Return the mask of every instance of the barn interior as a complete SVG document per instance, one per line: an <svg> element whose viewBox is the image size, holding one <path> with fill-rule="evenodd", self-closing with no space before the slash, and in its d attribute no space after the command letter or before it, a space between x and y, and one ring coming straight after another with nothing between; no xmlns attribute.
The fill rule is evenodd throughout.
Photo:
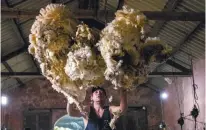
<svg viewBox="0 0 206 130"><path fill-rule="evenodd" d="M162 43L166 44L172 48L171 55L165 60L158 64L150 64L151 71L148 75L148 80L142 84L134 86L132 90L127 93L127 99L128 107L126 112L117 120L116 127L117 130L205 130L206 126L206 98L205 75L205 0L1 0L1 130L59 130L54 126L62 127L62 130L76 130L77 128L73 126L66 126L71 122L79 122L82 126L83 120L71 117L67 113L67 98L61 93L54 90L50 81L43 74L39 62L27 51L30 44L29 39L30 30L40 9L45 7L49 4L63 4L67 6L78 20L86 24L98 33L110 22L114 19L116 11L121 9L125 5L142 12L148 20L146 31L146 37L159 37ZM112 104L119 104L120 99L118 90L113 89L111 82L105 81L103 85L108 95L113 97ZM90 100L88 95L85 100Z"/></svg>

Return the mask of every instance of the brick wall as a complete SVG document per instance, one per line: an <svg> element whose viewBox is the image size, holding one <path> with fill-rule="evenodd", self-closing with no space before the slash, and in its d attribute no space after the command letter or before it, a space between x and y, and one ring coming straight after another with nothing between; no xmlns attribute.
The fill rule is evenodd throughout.
<svg viewBox="0 0 206 130"><path fill-rule="evenodd" d="M173 83L167 87L166 92L167 90L169 94L169 98L164 103L165 118L166 122L172 130L180 130L180 126L177 124L177 120L180 116L180 111L178 103L177 92L178 90L179 95L181 112L183 112L185 116L190 114L191 109L192 111L193 105L193 98L192 79L190 78L182 78L178 77L180 78L173 78ZM206 109L205 105L206 101L205 90L206 92L205 81L205 60L203 59L198 61L194 64L194 72L195 82L198 86L197 92L198 98L198 103L200 107L200 114L197 119L198 121L205 122L206 120ZM185 126L184 124L183 130L194 130L194 122L187 120L185 120ZM198 130L203 130L203 125L199 124L198 125ZM189 117L187 118L191 119L193 118Z"/></svg>
<svg viewBox="0 0 206 130"><path fill-rule="evenodd" d="M36 79L38 80L34 80L26 85L24 88L19 88L13 89L6 93L2 93L7 95L9 103L6 107L2 107L2 113L6 114L10 117L9 118L7 122L8 126L9 129L14 130L23 130L23 111L27 110L29 108L45 109L50 108L65 108L66 106L66 99L61 95L63 94L58 93L51 88L49 82L40 80ZM66 113L66 111L64 110L58 110L60 111L54 110L52 116L52 122L55 122L58 118ZM3 119L6 117L2 117Z"/></svg>
<svg viewBox="0 0 206 130"><path fill-rule="evenodd" d="M4 116L2 116L2 124L5 120L5 114L8 117L7 122L9 129L14 130L22 130L23 128L23 111L27 110L29 108L36 109L34 108L42 109L49 108L47 109L56 108L65 108L66 106L66 100L62 94L56 92L52 89L50 84L48 81L37 79L30 81L24 88L18 88L10 90L11 91L2 93L7 95L9 102L10 103L4 108L2 110ZM128 94L128 102L130 106L141 106L143 105L147 107L148 111L148 122L151 129L157 126L160 120L160 106L159 95L153 91L147 88L137 88ZM53 109L52 112L52 124L54 124L57 119L63 115L67 112L64 110ZM113 98L113 104L118 104L119 102L119 97L118 92L110 89L110 90L106 89L108 97L110 95L115 95ZM111 85L107 83L105 85L107 89ZM89 100L88 96L86 100Z"/></svg>

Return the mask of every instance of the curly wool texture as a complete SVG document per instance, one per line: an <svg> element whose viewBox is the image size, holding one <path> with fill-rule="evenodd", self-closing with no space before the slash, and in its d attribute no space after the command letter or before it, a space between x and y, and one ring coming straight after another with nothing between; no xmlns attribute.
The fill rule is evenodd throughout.
<svg viewBox="0 0 206 130"><path fill-rule="evenodd" d="M67 63L65 69L66 72L69 77L73 80L83 79L84 77L87 78L89 79L87 80L93 79L91 75L91 78L90 76L85 77L85 76L90 74L90 71L86 68L85 64L88 64L88 66L91 64L92 60L91 61L92 57L92 53L90 47L86 46L85 48L81 48L75 51L74 53L70 52L68 55Z"/></svg>
<svg viewBox="0 0 206 130"><path fill-rule="evenodd" d="M88 26L84 24L79 24L78 27L76 34L75 40L76 42L71 48L73 49L72 50L68 55L67 63L65 67L65 71L68 76L74 81L81 81L84 86L84 87L94 85L99 85L103 83L104 81L104 76L105 64L103 60L99 54L96 54L97 49L95 46L97 40L92 31Z"/></svg>
<svg viewBox="0 0 206 130"><path fill-rule="evenodd" d="M143 45L141 45L140 50L140 54L142 59L144 59L144 63L147 65L151 63L151 62L155 62L159 63L166 59L171 55L172 49L172 48L166 45L162 44L159 38L155 37L154 38L148 37Z"/></svg>
<svg viewBox="0 0 206 130"><path fill-rule="evenodd" d="M86 93L85 88L103 83L104 77L112 82L116 87L124 87L129 89L134 85L138 85L146 81L149 71L148 67L151 62L160 62L168 57L170 52L168 48L159 43L158 39L148 38L145 43L140 42L140 38L144 30L144 25L146 22L146 17L141 12L125 7L121 10L117 11L115 19L102 31L99 43L95 45L98 40L98 35L95 36L94 32L84 24L77 25L78 22L71 13L64 5L54 4L50 4L44 9L40 9L40 15L36 17L36 20L31 29L31 33L29 37L31 45L29 47L29 52L37 59L40 64L41 69L44 76L51 81L52 86L55 90L64 94L70 103L74 102L76 104L81 113L88 114L84 112L82 102L85 98ZM118 117L120 113L116 113L114 118L109 125L113 126L115 121ZM98 52L96 46L100 47Z"/></svg>
<svg viewBox="0 0 206 130"><path fill-rule="evenodd" d="M64 5L56 4L51 4L40 10L40 15L36 17L36 19L31 29L31 33L29 37L30 42L29 51L38 61L40 63L40 67L44 76L49 79L52 84L53 88L59 92L63 92L67 95L64 95L71 100L75 97L78 98L78 101L83 101L86 93L83 91L79 91L78 83L72 81L66 74L64 68L66 64L67 59L67 55L69 51L69 47L73 45L72 39L75 35L77 28L77 21L68 9L66 9Z"/></svg>
<svg viewBox="0 0 206 130"><path fill-rule="evenodd" d="M150 71L149 69L149 65L152 61L157 62L154 60L150 60L147 64L144 54L145 47L151 46L154 43L161 46L163 51L166 49L159 42L157 39L153 38L146 40L146 43L141 42L140 39L144 32L144 26L147 20L145 16L140 12L136 10L128 8L128 7L124 5L123 10L119 10L116 12L116 16L114 20L106 26L102 32L101 31L101 36L100 40L98 44L100 52L106 63L107 67L105 73L105 78L110 81L115 85L115 88L122 87L126 87L124 88L131 89L135 85L137 86L145 82ZM154 52L153 54L148 58L155 57ZM159 58L163 60L167 55ZM154 50L156 48L150 47ZM157 54L162 53L158 51Z"/></svg>
<svg viewBox="0 0 206 130"><path fill-rule="evenodd" d="M131 87L133 83L133 81L138 79L137 75L133 72L133 67L138 65L140 61L140 55L138 52L138 46L140 46L140 41L141 31L143 28L144 24L146 21L146 17L142 14L139 12L132 9L130 9L124 6L123 10L119 10L116 12L116 16L114 20L110 23L108 25L102 32L101 35L101 39L98 44L101 54L106 62L107 68L105 72L105 77L106 79L111 81L116 87Z"/></svg>
<svg viewBox="0 0 206 130"><path fill-rule="evenodd" d="M70 52L68 55L67 63L65 69L66 74L74 81L82 80L80 81L83 82L84 86L89 85L99 85L104 82L104 78L103 71L104 73L104 68L99 67L98 64L99 61L95 60L95 58L90 47L86 46L85 48L81 48L75 51L73 52L75 53Z"/></svg>

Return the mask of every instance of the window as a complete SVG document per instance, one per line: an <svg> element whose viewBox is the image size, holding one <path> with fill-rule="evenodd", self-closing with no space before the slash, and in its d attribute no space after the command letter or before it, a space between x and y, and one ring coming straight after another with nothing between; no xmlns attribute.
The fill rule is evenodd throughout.
<svg viewBox="0 0 206 130"><path fill-rule="evenodd" d="M33 111L28 111L24 112L24 130L50 130L52 128L51 123L51 112L48 110L31 110Z"/></svg>

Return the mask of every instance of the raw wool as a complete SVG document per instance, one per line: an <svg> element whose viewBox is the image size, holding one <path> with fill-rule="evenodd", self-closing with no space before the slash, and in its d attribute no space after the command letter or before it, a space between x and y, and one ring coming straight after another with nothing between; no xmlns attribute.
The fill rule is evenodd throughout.
<svg viewBox="0 0 206 130"><path fill-rule="evenodd" d="M89 87L95 85L93 86L101 85L104 81L104 76L105 64L95 45L98 39L94 36L94 34L90 28L86 25L81 23L78 27L76 34L75 41L76 43L70 48L72 49L68 54L67 65L66 63L65 70L66 74L69 76L72 81L81 81L85 88Z"/></svg>
<svg viewBox="0 0 206 130"><path fill-rule="evenodd" d="M105 72L105 78L111 81L113 85L114 84L116 88L119 87L128 87L132 86L132 82L136 79L136 75L131 73L126 73L129 69L130 64L133 65L137 65L139 62L139 58L140 56L135 46L139 47L140 41L141 30L146 20L145 16L139 12L124 6L123 10L119 10L116 12L116 16L115 18L112 22L108 24L108 26L103 29L100 40L98 44L101 54L106 62L107 68ZM131 57L126 57L126 55L128 55ZM128 64L127 62L126 60L128 60Z"/></svg>
<svg viewBox="0 0 206 130"><path fill-rule="evenodd" d="M112 129L115 129L116 128L115 124L117 120L121 115L121 111L117 111L119 112L113 113L113 117L110 122L110 124L109 124Z"/></svg>
<svg viewBox="0 0 206 130"><path fill-rule="evenodd" d="M98 62L99 61L95 60L94 52L93 54L92 51L90 47L86 46L86 47L78 49L73 52L69 52L66 66L65 67L65 71L68 76L74 81L76 80L80 80L85 84L83 85L88 85L89 83L89 81L92 82L100 78L103 79L104 79L103 75L103 71L99 70L98 69ZM94 83L93 85L95 85ZM87 83L88 81L88 84Z"/></svg>
<svg viewBox="0 0 206 130"><path fill-rule="evenodd" d="M93 31L87 25L83 24L77 24L79 23L65 6L60 4L51 4L40 10L40 15L36 17L36 19L31 29L30 40L29 52L38 60L43 75L52 82L52 87L57 91L64 94L65 97L67 97L69 103L75 103L80 111L81 113L85 113L83 109L84 107L82 103L85 99L86 93L87 88L96 85L101 85L104 81L104 75L105 65L104 61L95 45L98 40Z"/></svg>
<svg viewBox="0 0 206 130"><path fill-rule="evenodd" d="M78 22L71 13L64 5L58 4L49 4L45 9L41 9L39 16L37 16L35 21L31 29L31 33L29 37L30 42L29 51L38 61L40 63L40 67L44 76L52 82L52 87L57 91L62 93L69 99L70 103L74 102L82 111L82 106L79 104L84 100L86 93L84 90L80 91L79 87L81 84L73 81L69 78L65 72L64 68L66 64L67 60L67 55L70 51L69 49L73 44L73 40L75 36L77 29Z"/></svg>
<svg viewBox="0 0 206 130"><path fill-rule="evenodd" d="M29 37L30 41L29 51L38 61L43 75L52 82L52 87L57 91L64 94L67 98L69 103L75 103L80 112L85 115L89 115L84 111L84 107L82 103L85 98L87 89L92 86L102 84L104 81L104 77L113 84L114 84L116 89L119 87L124 87L131 90L133 85L138 85L146 81L149 71L148 67L151 62L159 62L167 58L170 51L165 47L156 39L147 39L145 43L140 41L144 31L144 25L146 22L146 17L140 12L125 6L122 10L117 11L115 19L102 31L100 40L88 26L84 24L78 24L78 22L71 13L64 5L56 4L50 4L44 9L40 9L40 15L36 17L36 19L31 29L31 33ZM114 129L114 123L121 113L122 112L113 113L114 117L109 125ZM150 51L155 47L156 51ZM147 55L148 49L150 53Z"/></svg>
<svg viewBox="0 0 206 130"><path fill-rule="evenodd" d="M155 38L148 37L145 41L145 42L142 46L141 44L140 50L140 54L142 58L142 60L143 58L146 65L147 63L147 65L152 63L153 62L159 63L165 60L170 56L172 50L173 49L168 46L160 42L162 41L157 37L153 37Z"/></svg>
<svg viewBox="0 0 206 130"><path fill-rule="evenodd" d="M110 23L102 30L100 40L97 46L98 46L102 56L104 59L107 67L105 71L105 78L113 83L116 89L119 87L123 87L127 89L131 89L134 85L137 86L147 81L147 77L150 71L148 66L153 62L158 62L168 58L169 51L165 51L168 49L161 44L159 38L147 38L146 43L141 42L141 37L144 36L144 26L147 21L145 16L140 12L136 10L123 6L123 10L119 10L116 12L116 16L114 20ZM147 57L144 56L148 54L145 51L147 48L156 50ZM159 45L161 49L153 47L154 45ZM162 54L160 58L159 57L160 54ZM156 60L157 57L160 59ZM149 61L146 60L148 57Z"/></svg>

